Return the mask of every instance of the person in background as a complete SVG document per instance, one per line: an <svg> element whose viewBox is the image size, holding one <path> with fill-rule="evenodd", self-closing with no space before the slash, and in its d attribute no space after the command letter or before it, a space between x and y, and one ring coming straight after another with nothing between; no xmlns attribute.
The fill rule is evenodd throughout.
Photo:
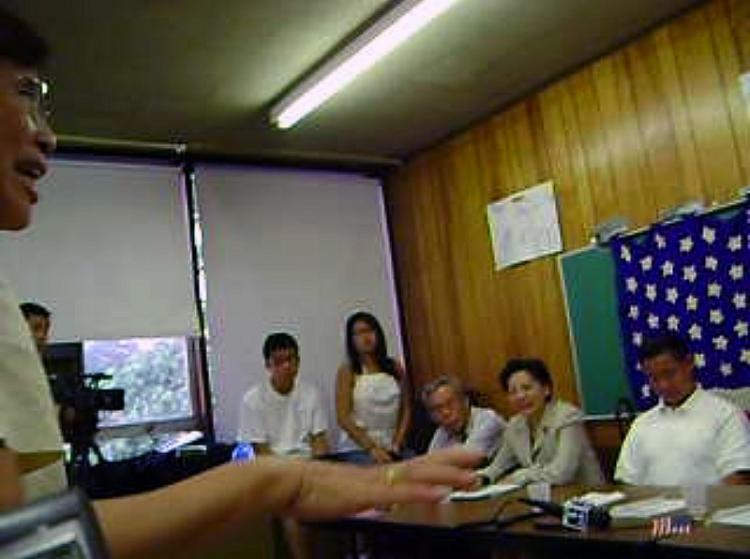
<svg viewBox="0 0 750 559"><path fill-rule="evenodd" d="M183 557L246 528L251 520L273 514L311 520L333 518L377 506L410 502L433 502L443 498L446 492L441 486L466 487L474 482L474 475L467 470L480 458L474 453L459 448L393 465L366 468L306 460L289 460L269 456L247 463L231 463L162 489L133 496L95 502L94 508L113 559L174 556ZM19 231L30 225L32 208L38 199L37 182L47 171L46 157L55 149L55 137L45 117L49 88L37 75L49 51L47 44L28 24L0 7L0 231ZM14 295L7 284L0 279L0 435L9 448L20 452L61 451L62 443L42 365ZM61 460L45 469L23 477L25 500L62 491L66 484ZM13 464L3 463L0 490L10 504L17 501L21 478ZM51 479L40 478L37 474L47 470L53 474ZM2 452L0 458L7 463L8 455Z"/></svg>
<svg viewBox="0 0 750 559"><path fill-rule="evenodd" d="M64 440L70 442L81 427L77 422L77 415L75 407L70 404L75 398L82 380L78 375L65 374L61 375L53 371L46 370L52 391L52 395ZM37 303L31 302L24 302L19 307L22 314L27 323L38 352L44 363L47 356L47 351L52 324L52 314L49 309Z"/></svg>
<svg viewBox="0 0 750 559"><path fill-rule="evenodd" d="M693 357L687 344L678 336L671 334L644 341L640 351L640 362L652 388L661 397L658 404L638 417L631 426L621 449L614 478L621 482L638 485L697 485L750 483L750 428L744 414L732 404L702 389L696 382Z"/></svg>
<svg viewBox="0 0 750 559"><path fill-rule="evenodd" d="M459 379L452 376L441 376L425 386L422 391L422 400L432 419L438 426L431 441L428 452L456 445L462 445L482 452L486 459L491 459L499 447L505 422L497 413L490 409L471 405L468 397Z"/></svg>
<svg viewBox="0 0 750 559"><path fill-rule="evenodd" d="M300 361L298 342L288 333L273 333L266 338L262 351L268 375L267 379L249 390L243 397L239 420L238 441L251 443L256 455L273 454L306 458L322 456L329 453L327 434L326 416L317 389L297 379Z"/></svg>
<svg viewBox="0 0 750 559"><path fill-rule="evenodd" d="M336 409L338 423L342 430L342 437L338 449L345 460L364 463L389 463L399 456L403 451L410 424L411 414L411 390L405 370L400 363L388 355L386 340L382 327L374 316L365 312L358 312L349 317L346 324L346 348L349 361L339 368L336 385Z"/></svg>
<svg viewBox="0 0 750 559"><path fill-rule="evenodd" d="M582 411L570 404L554 398L552 378L544 362L538 359L510 359L500 374L500 384L508 395L510 404L517 413L509 421L503 433L503 441L491 464L477 473L484 482L500 481L505 483L526 484L536 482L546 482L557 485L576 483L590 485L600 484L604 481L598 461L590 444L584 428Z"/></svg>
<svg viewBox="0 0 750 559"><path fill-rule="evenodd" d="M48 344L51 327L51 313L47 308L37 303L29 302L25 302L20 305L20 309L28 325L35 343L40 355L44 355L46 348Z"/></svg>
<svg viewBox="0 0 750 559"><path fill-rule="evenodd" d="M15 453L6 447L4 439L0 438L0 512L22 505L24 498L20 472Z"/></svg>

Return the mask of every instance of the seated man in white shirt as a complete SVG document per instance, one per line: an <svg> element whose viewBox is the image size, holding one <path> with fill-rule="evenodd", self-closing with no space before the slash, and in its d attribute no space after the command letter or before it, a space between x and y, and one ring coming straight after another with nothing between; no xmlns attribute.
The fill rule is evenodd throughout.
<svg viewBox="0 0 750 559"><path fill-rule="evenodd" d="M660 401L655 407L639 416L632 425L621 450L614 478L622 482L639 485L707 485L723 483L732 484L748 483L750 468L750 428L744 415L733 405L703 390L696 382L693 357L686 343L676 335L667 335L644 342L640 356L642 367L653 389L660 397Z"/></svg>
<svg viewBox="0 0 750 559"><path fill-rule="evenodd" d="M460 381L453 376L441 376L424 387L422 393L422 400L433 421L438 425L427 452L456 445L462 445L481 452L490 460L499 447L505 422L500 416L491 409L472 406Z"/></svg>
<svg viewBox="0 0 750 559"><path fill-rule="evenodd" d="M238 434L238 441L251 443L256 454L272 454L305 458L321 456L329 452L326 431L327 425L325 412L316 389L297 380L300 359L298 345L295 339L287 333L275 333L268 336L264 343L263 352L268 378L248 391L244 396L241 407Z"/></svg>

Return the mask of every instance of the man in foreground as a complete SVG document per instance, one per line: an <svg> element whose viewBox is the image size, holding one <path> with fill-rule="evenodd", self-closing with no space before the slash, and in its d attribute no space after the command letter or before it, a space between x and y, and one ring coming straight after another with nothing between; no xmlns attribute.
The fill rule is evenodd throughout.
<svg viewBox="0 0 750 559"><path fill-rule="evenodd" d="M438 485L464 487L473 483L473 475L466 470L479 459L474 453L452 450L397 465L367 469L341 465L263 457L250 464L229 464L166 488L141 495L95 503L96 511L113 558L182 556L242 528L251 519L265 515L286 515L303 519L331 518L382 504L437 500L445 494ZM47 57L47 45L27 24L0 8L0 231L18 231L30 225L32 207L40 198L35 185L47 170L46 157L55 149L55 138L46 120L45 107L48 86L38 78L37 70ZM11 449L24 452L61 451L62 443L47 382L36 350L15 298L7 285L0 280L0 434ZM37 497L66 489L61 460L34 475L24 477L27 497ZM0 481L0 496L8 492L11 503L19 482L11 464Z"/></svg>

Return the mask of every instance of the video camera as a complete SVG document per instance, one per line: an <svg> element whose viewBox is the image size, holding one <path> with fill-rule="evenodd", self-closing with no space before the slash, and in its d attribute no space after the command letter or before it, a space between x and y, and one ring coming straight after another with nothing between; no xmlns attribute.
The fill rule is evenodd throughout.
<svg viewBox="0 0 750 559"><path fill-rule="evenodd" d="M74 409L76 412L96 414L100 411L119 411L124 409L125 405L124 397L125 393L124 389L105 389L99 388L99 383L106 380L111 380L112 376L99 373L94 374L80 374L76 375L62 374L52 374L48 375L52 390L53 398L58 405Z"/></svg>

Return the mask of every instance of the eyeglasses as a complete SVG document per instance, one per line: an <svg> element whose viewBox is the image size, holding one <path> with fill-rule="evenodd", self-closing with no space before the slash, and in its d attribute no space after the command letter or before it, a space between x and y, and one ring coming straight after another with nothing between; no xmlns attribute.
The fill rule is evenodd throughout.
<svg viewBox="0 0 750 559"><path fill-rule="evenodd" d="M51 115L51 106L50 87L47 81L40 78L32 76L20 76L17 81L16 90L19 96L26 101L29 107L29 116L34 126L38 129L49 127L49 123Z"/></svg>

